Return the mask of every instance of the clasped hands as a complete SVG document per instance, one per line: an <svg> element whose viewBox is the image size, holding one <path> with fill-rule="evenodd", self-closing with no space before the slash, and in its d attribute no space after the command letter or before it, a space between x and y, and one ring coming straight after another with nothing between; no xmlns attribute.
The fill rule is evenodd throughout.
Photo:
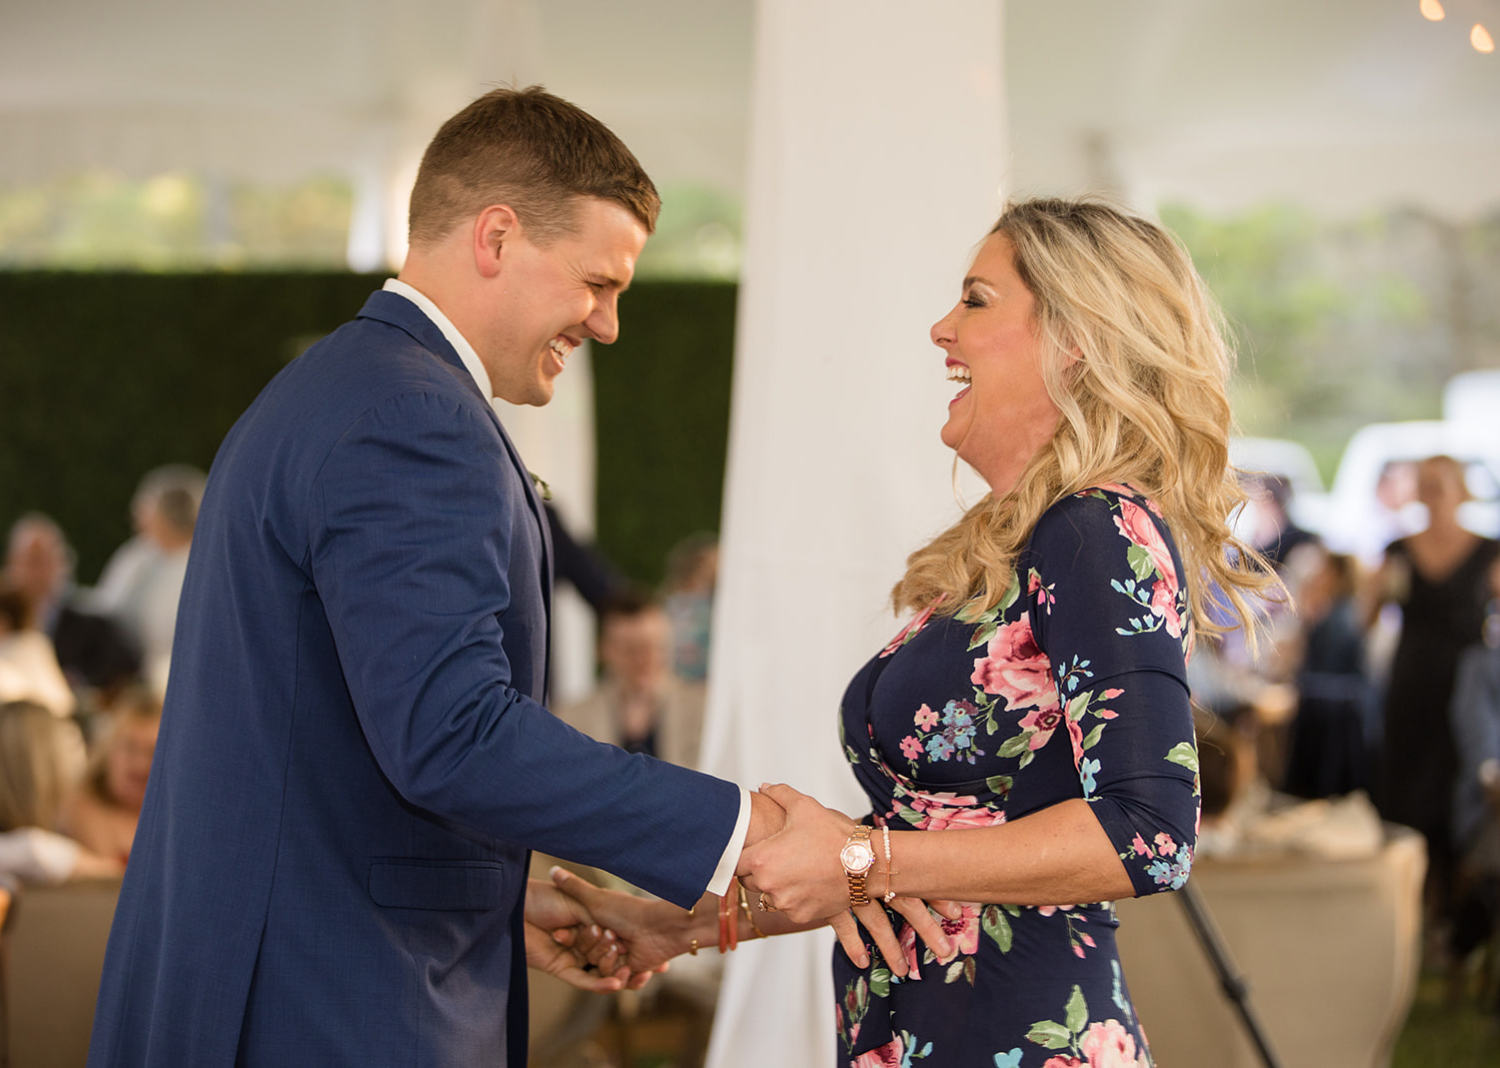
<svg viewBox="0 0 1500 1068"><path fill-rule="evenodd" d="M760 930L769 935L830 925L855 966L868 967L869 954L858 927L862 923L894 974L906 975L907 959L880 899L886 875L883 846L870 876L870 903L853 908L839 854L856 822L786 785L766 786L756 795L750 837L736 868ZM552 870L552 883L532 879L525 904L527 963L587 991L604 992L640 988L675 956L698 947L715 948L718 898L708 895L690 912L667 902L606 890L560 868ZM941 959L950 956L953 948L937 915L920 899L897 896L888 903ZM952 902L932 902L939 915L957 919L961 910ZM739 911L730 908L736 924Z"/></svg>

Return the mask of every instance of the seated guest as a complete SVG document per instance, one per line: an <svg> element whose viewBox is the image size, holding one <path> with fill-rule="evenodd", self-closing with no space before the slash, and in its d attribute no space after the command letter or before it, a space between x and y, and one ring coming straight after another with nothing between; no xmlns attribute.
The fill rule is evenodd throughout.
<svg viewBox="0 0 1500 1068"><path fill-rule="evenodd" d="M701 733L704 698L702 687L682 682L671 673L669 658L670 628L665 611L657 601L637 592L628 592L610 601L602 612L599 657L604 676L594 694L557 710L559 717L586 734L630 751L644 753L689 768L697 764Z"/></svg>
<svg viewBox="0 0 1500 1068"><path fill-rule="evenodd" d="M98 855L53 830L83 771L85 756L81 734L73 721L59 718L35 703L17 701L0 705L0 887L13 890L20 884L58 884L70 879L111 876L124 870L120 861Z"/></svg>
<svg viewBox="0 0 1500 1068"><path fill-rule="evenodd" d="M24 596L12 587L0 585L0 700L25 700L37 703L55 715L65 717L72 714L76 705L74 695L59 665L50 639L43 633L27 625L27 608Z"/></svg>
<svg viewBox="0 0 1500 1068"><path fill-rule="evenodd" d="M185 465L171 465L153 470L144 477L132 502L132 519L138 534L112 555L94 592L93 609L114 619L142 650L144 678L160 693L164 693L174 635L177 611L205 479L201 471Z"/></svg>
<svg viewBox="0 0 1500 1068"><path fill-rule="evenodd" d="M5 567L5 578L24 596L27 607L27 625L44 633L51 639L59 665L75 692L94 690L108 696L135 678L140 668L140 654L112 621L78 606L72 582L73 554L59 526L41 513L29 513L17 521L10 531Z"/></svg>
<svg viewBox="0 0 1500 1068"><path fill-rule="evenodd" d="M667 557L664 606L670 620L672 631L672 668L679 677L690 682L704 682L707 676L711 631L713 598L716 585L718 561L718 541L715 535L704 532L688 536L673 547Z"/></svg>
<svg viewBox="0 0 1500 1068"><path fill-rule="evenodd" d="M149 692L135 691L116 702L81 787L74 795L63 819L63 829L84 846L102 856L128 860L150 773L161 716L161 701Z"/></svg>

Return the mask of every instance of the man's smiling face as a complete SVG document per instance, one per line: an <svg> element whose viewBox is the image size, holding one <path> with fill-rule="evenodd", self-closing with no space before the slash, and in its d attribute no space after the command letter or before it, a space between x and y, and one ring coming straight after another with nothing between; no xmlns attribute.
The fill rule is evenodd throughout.
<svg viewBox="0 0 1500 1068"><path fill-rule="evenodd" d="M569 354L586 339L608 344L618 336L618 297L630 284L636 261L649 234L641 221L625 207L613 201L589 197L577 202L574 230L540 246L520 232L498 246L499 270L490 281L492 297L485 336L474 345L489 375L495 396L515 404L544 405L552 399L556 377L564 370Z"/></svg>

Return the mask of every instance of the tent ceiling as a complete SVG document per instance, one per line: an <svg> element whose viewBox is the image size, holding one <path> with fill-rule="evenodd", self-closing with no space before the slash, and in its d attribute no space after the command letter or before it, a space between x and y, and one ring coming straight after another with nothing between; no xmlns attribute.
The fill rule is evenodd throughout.
<svg viewBox="0 0 1500 1068"><path fill-rule="evenodd" d="M319 172L407 168L437 122L490 83L540 80L611 122L664 185L691 181L739 191L744 173L753 10L752 0L433 0L265 0L253 5L193 0L7 0L0 13L0 182L28 182L99 166L140 175L180 168L277 182ZM1226 207L1279 197L1334 211L1410 202L1457 217L1495 208L1500 189L1500 55L1477 54L1467 43L1468 26L1481 19L1500 32L1498 0L1450 0L1445 23L1424 22L1414 0L1219 0L1070 0L1012 0L1006 6L1006 58L1012 159L1006 188L1075 190L1109 184L1144 204L1168 195Z"/></svg>

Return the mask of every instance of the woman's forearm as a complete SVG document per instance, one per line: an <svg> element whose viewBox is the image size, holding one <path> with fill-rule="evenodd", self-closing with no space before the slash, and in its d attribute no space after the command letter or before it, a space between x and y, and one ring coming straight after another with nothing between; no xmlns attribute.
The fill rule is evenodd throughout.
<svg viewBox="0 0 1500 1068"><path fill-rule="evenodd" d="M1080 904L1135 896L1132 882L1114 847L1086 800L1073 798L1005 824L992 827L892 833L891 888L900 895L924 899L1035 905ZM877 866L871 881L878 890L885 888L883 838L877 830Z"/></svg>

